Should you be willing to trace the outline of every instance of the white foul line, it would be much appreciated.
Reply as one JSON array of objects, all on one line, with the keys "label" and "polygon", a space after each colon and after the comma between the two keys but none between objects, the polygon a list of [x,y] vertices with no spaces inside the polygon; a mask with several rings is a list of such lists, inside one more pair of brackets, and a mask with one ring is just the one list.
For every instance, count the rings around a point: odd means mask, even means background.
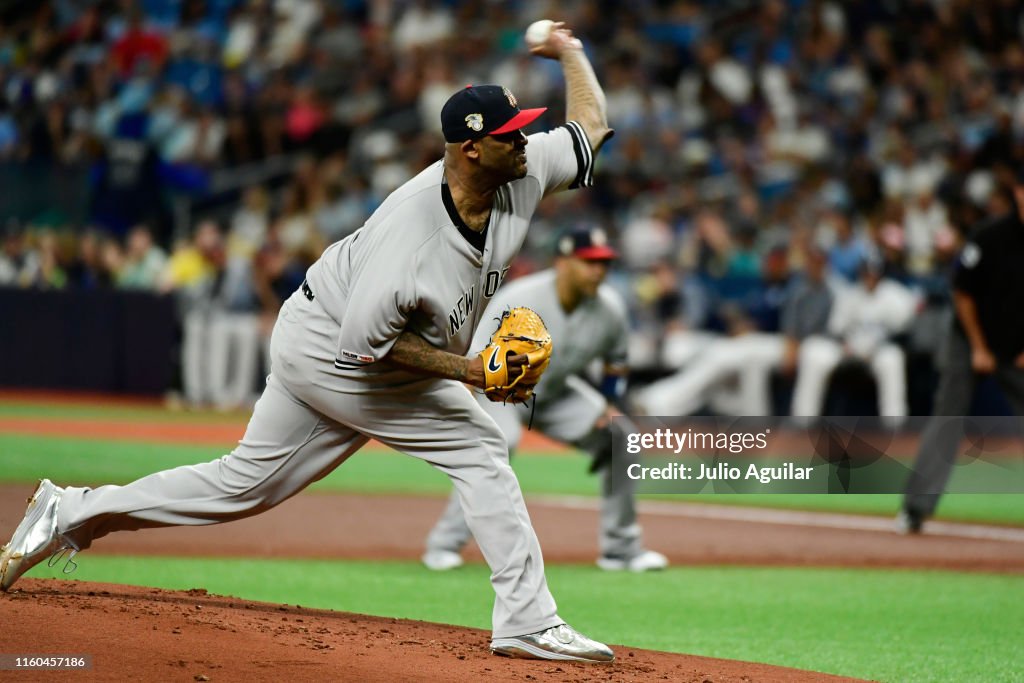
[{"label": "white foul line", "polygon": [[[638,509],[642,514],[768,524],[896,533],[894,518],[874,516],[791,510],[759,507],[745,507],[717,504],[673,503],[643,500],[638,502]],[[944,536],[1010,542],[1024,543],[1024,528],[1017,528],[928,520],[924,528],[924,536]],[[583,510],[597,510],[599,505],[596,499],[579,496],[530,496],[529,500],[549,506]]]}]

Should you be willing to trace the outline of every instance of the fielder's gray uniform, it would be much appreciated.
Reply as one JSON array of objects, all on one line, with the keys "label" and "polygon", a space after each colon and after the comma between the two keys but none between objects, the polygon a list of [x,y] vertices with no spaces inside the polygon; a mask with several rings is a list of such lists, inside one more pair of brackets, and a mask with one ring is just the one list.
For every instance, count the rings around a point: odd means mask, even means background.
[{"label": "fielder's gray uniform", "polygon": [[[491,301],[471,346],[474,352],[485,348],[503,310],[517,306],[528,306],[539,314],[552,336],[554,347],[549,366],[537,386],[535,411],[529,404],[507,405],[490,401],[484,396],[477,396],[481,407],[492,416],[503,432],[511,450],[518,445],[523,427],[533,415],[533,428],[551,437],[595,454],[599,449],[612,448],[609,428],[595,429],[595,423],[607,410],[606,398],[582,378],[591,364],[599,359],[610,365],[626,365],[628,345],[628,324],[625,304],[610,286],[602,284],[596,297],[584,300],[570,313],[566,313],[559,302],[553,269],[519,278],[503,287]],[[641,550],[640,529],[636,522],[634,491],[627,476],[613,488],[610,465],[602,470],[602,494],[600,548],[602,555],[625,558],[635,557]],[[427,538],[427,550],[460,551],[471,536],[457,495],[453,495],[444,513]]]},{"label": "fielder's gray uniform", "polygon": [[497,638],[536,632],[562,623],[546,583],[541,552],[516,479],[508,463],[508,449],[501,431],[460,382],[427,378],[380,363],[402,330],[410,329],[438,347],[464,356],[485,308],[523,242],[533,213],[542,196],[560,189],[590,184],[592,152],[583,130],[575,122],[528,138],[528,176],[502,186],[496,194],[482,253],[470,245],[443,180],[443,162],[437,162],[395,191],[357,232],[329,247],[307,273],[307,284],[283,304],[271,340],[272,372],[241,441],[233,452],[213,462],[163,471],[122,487],[68,488],[59,509],[58,530],[81,550],[111,531],[184,524],[201,525],[238,519],[271,508],[332,471],[372,438],[435,465],[452,479],[492,574],[494,591],[493,634]]}]

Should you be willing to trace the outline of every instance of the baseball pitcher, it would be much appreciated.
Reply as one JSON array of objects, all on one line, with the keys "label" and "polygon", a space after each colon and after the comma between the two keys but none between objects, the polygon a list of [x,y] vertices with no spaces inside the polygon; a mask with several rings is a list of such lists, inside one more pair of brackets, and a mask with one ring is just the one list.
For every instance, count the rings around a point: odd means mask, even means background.
[{"label": "baseball pitcher", "polygon": [[508,458],[505,436],[463,384],[495,390],[544,363],[544,352],[487,358],[466,356],[479,321],[525,239],[531,216],[542,198],[557,191],[590,185],[594,155],[608,136],[604,96],[578,38],[560,24],[531,53],[560,61],[566,81],[568,124],[527,137],[521,130],[539,117],[544,109],[521,109],[512,93],[498,85],[469,86],[453,94],[440,113],[446,155],[392,193],[358,231],[329,247],[307,273],[306,282],[282,305],[271,340],[272,372],[237,449],[216,461],[157,473],[124,486],[61,489],[44,479],[31,499],[25,518],[0,556],[0,588],[7,590],[25,571],[61,548],[84,549],[109,532],[173,525],[203,525],[234,520],[269,509],[331,472],[372,438],[431,464],[451,477],[470,528],[490,566],[494,592],[492,652],[510,656],[597,661],[612,661],[613,651],[573,630],[560,618],[546,582],[541,551]]}]

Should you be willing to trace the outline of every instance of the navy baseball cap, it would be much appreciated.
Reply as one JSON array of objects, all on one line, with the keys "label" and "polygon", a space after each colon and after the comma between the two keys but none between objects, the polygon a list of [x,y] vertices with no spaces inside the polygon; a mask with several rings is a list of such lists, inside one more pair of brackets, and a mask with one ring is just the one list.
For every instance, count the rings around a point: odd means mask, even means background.
[{"label": "navy baseball cap", "polygon": [[498,85],[470,85],[451,96],[442,109],[441,116],[442,130],[445,140],[451,144],[519,130],[537,119],[547,108],[520,109],[516,98],[508,89]]},{"label": "navy baseball cap", "polygon": [[608,239],[604,229],[593,227],[569,230],[560,236],[556,244],[556,253],[561,256],[571,256],[588,260],[612,260],[618,258],[618,253],[608,243]]}]

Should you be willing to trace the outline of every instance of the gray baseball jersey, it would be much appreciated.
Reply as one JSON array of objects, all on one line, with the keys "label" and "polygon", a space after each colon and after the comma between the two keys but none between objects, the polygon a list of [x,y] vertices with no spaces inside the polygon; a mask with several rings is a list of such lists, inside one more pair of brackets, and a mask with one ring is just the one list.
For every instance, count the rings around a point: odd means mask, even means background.
[{"label": "gray baseball jersey", "polygon": [[422,380],[422,376],[375,363],[385,356],[403,329],[417,333],[433,345],[460,355],[465,354],[488,301],[496,292],[526,236],[531,216],[542,198],[555,190],[592,184],[591,149],[581,128],[573,121],[565,126],[529,137],[527,176],[500,187],[490,219],[482,252],[470,244],[445,187],[442,162],[435,163],[392,194],[359,230],[328,248],[307,273],[308,283],[325,310],[340,326],[335,365],[339,377],[357,383],[393,386],[404,382]]},{"label": "gray baseball jersey", "polygon": [[483,311],[524,239],[531,214],[542,197],[559,188],[590,184],[592,152],[583,130],[573,122],[551,132],[529,136],[527,176],[498,190],[482,250],[470,246],[479,233],[461,234],[457,211],[446,209],[443,165],[435,164],[397,190],[356,233],[331,246],[307,273],[308,285],[293,294],[281,307],[271,340],[271,374],[238,447],[228,455],[211,462],[160,472],[123,486],[68,488],[61,503],[57,529],[79,550],[109,532],[179,524],[201,525],[243,518],[276,505],[332,471],[372,439],[423,460],[449,475],[457,491],[468,522],[492,570],[491,581],[495,594],[492,623],[494,638],[538,632],[562,622],[546,583],[542,554],[516,478],[508,463],[508,445],[502,433],[460,382],[401,372],[379,363],[403,329],[415,331],[437,347],[464,355]]}]

